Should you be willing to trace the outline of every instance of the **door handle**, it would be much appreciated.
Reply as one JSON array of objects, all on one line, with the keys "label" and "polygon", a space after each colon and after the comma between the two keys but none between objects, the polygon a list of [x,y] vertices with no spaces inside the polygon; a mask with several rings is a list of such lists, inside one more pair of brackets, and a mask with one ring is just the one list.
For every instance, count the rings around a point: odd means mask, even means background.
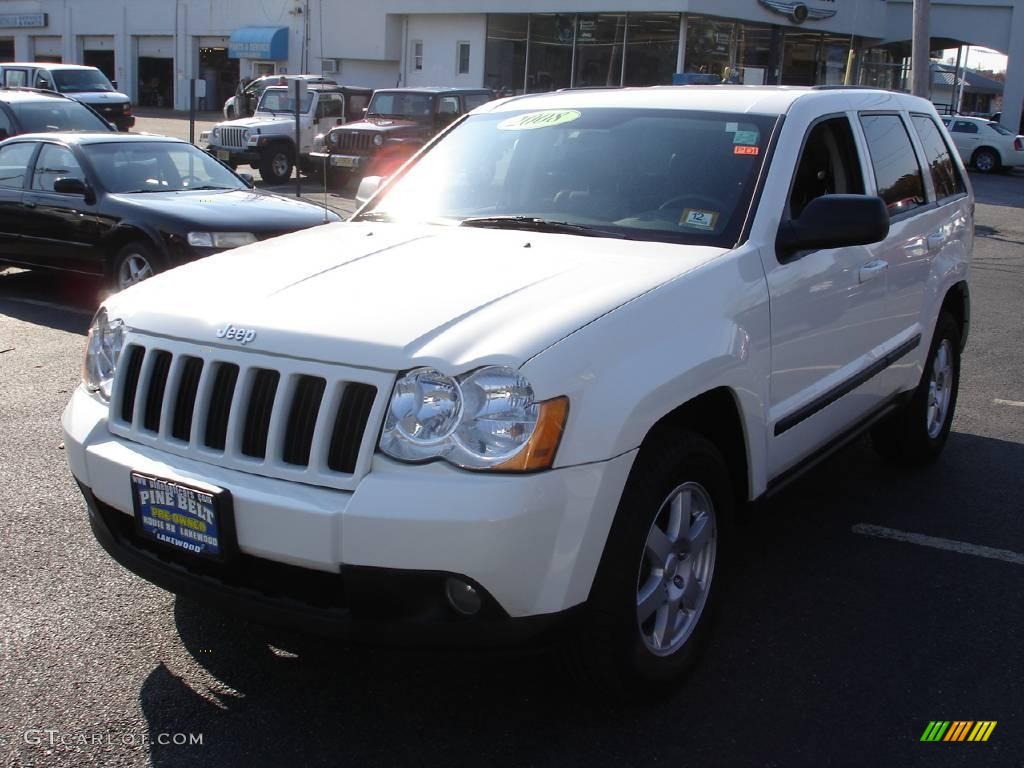
[{"label": "door handle", "polygon": [[860,267],[859,274],[859,282],[864,283],[870,280],[878,277],[884,274],[889,265],[887,260],[881,259],[875,259],[865,263]]},{"label": "door handle", "polygon": [[940,250],[946,243],[946,237],[940,233],[935,233],[928,235],[927,242],[928,250],[932,252]]}]

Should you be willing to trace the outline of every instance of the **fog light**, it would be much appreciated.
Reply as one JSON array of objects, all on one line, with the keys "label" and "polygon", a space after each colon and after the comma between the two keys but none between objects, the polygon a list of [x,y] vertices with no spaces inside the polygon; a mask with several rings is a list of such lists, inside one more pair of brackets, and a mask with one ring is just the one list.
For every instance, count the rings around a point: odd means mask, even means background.
[{"label": "fog light", "polygon": [[479,612],[482,606],[482,600],[476,589],[471,585],[457,578],[449,577],[446,581],[445,593],[448,601],[455,611],[464,616],[471,616]]}]

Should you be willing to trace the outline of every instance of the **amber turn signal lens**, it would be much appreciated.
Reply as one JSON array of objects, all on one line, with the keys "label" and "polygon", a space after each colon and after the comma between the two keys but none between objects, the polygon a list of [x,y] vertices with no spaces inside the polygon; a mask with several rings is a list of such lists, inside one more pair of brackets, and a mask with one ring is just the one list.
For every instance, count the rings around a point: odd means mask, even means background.
[{"label": "amber turn signal lens", "polygon": [[553,462],[564,430],[569,408],[569,399],[563,396],[539,403],[540,411],[536,427],[532,436],[523,449],[513,458],[501,464],[495,465],[491,469],[496,471],[517,472],[535,471],[550,468]]}]

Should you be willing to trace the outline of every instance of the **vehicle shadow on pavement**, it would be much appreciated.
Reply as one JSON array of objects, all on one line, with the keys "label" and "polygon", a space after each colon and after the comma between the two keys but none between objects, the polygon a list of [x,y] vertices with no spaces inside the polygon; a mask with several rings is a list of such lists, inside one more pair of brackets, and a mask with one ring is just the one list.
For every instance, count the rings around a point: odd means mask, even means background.
[{"label": "vehicle shadow on pavement", "polygon": [[100,279],[84,276],[63,274],[42,270],[5,269],[0,266],[0,310],[3,314],[27,322],[73,333],[84,333],[88,330],[89,319],[108,292]]},{"label": "vehicle shadow on pavement", "polygon": [[[731,577],[724,583],[713,639],[690,678],[666,701],[596,692],[578,683],[561,667],[562,655],[549,651],[468,651],[350,647],[338,641],[256,627],[178,597],[174,609],[176,630],[198,668],[175,673],[161,662],[139,690],[141,709],[150,726],[152,765],[425,765],[664,764],[811,765],[856,754],[863,764],[945,765],[945,758],[920,753],[919,726],[949,709],[952,694],[963,711],[996,711],[1008,720],[1014,695],[1007,687],[1024,669],[1024,651],[1006,627],[1023,620],[1007,563],[854,535],[850,526],[864,522],[1024,551],[1016,516],[1024,486],[1024,445],[955,432],[937,464],[908,472],[876,457],[865,438],[751,512],[736,529]],[[157,733],[203,733],[202,746],[158,745]],[[950,631],[951,604],[972,634]],[[973,637],[984,638],[984,657],[970,652]]]}]

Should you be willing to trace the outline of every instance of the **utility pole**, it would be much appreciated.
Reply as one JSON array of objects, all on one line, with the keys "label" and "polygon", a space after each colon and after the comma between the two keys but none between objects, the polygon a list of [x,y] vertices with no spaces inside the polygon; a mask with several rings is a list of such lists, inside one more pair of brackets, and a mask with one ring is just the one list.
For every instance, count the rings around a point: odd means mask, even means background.
[{"label": "utility pole", "polygon": [[912,94],[927,99],[930,95],[930,47],[929,22],[930,0],[913,0],[912,53]]}]

